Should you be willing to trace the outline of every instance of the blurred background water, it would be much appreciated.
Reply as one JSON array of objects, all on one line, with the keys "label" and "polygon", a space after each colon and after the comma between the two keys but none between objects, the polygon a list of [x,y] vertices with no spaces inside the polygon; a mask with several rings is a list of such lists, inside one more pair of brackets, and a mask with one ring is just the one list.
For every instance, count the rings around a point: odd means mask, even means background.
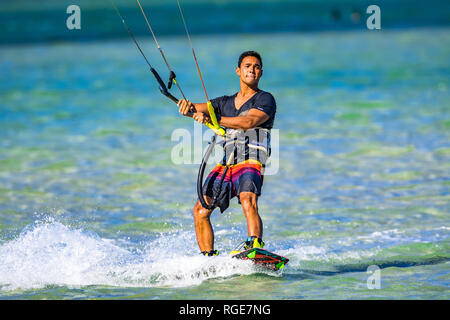
[{"label": "blurred background water", "polygon": [[[108,1],[81,1],[82,30],[68,31],[65,25],[67,1],[2,1],[0,7],[0,295],[1,299],[84,298],[169,299],[449,299],[450,234],[449,203],[450,173],[449,58],[450,54],[449,3],[442,1],[380,1],[382,30],[369,31],[365,26],[367,1],[182,1],[210,98],[239,90],[234,70],[240,52],[251,49],[261,52],[265,70],[260,87],[274,95],[278,106],[275,128],[279,130],[279,171],[266,177],[259,207],[264,224],[266,248],[291,258],[283,273],[264,272],[243,261],[233,261],[225,254],[246,238],[245,219],[236,200],[227,212],[213,214],[212,221],[216,234],[216,246],[223,254],[212,259],[199,256],[191,212],[196,199],[196,176],[201,149],[192,154],[192,164],[175,164],[170,156],[178,142],[171,139],[175,129],[186,129],[193,137],[200,127],[178,114],[176,106],[159,93],[152,75]],[[194,102],[205,100],[175,2],[141,1],[183,89]],[[115,1],[156,69],[166,78],[166,70],[135,1]],[[368,289],[368,266],[381,267],[381,289]]]}]

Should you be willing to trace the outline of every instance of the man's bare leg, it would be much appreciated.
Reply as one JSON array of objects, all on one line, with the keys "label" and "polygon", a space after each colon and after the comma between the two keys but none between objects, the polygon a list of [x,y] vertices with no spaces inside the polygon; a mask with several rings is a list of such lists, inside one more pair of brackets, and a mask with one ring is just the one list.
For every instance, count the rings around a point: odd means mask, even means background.
[{"label": "man's bare leg", "polygon": [[240,201],[243,209],[244,214],[247,220],[247,232],[249,237],[254,236],[259,237],[257,238],[262,238],[263,234],[263,224],[261,219],[258,213],[257,200],[258,198],[256,194],[252,192],[241,192],[239,196]]},{"label": "man's bare leg", "polygon": [[[195,225],[195,229],[197,238],[198,245],[201,252],[214,250],[214,235],[212,227],[210,220],[210,216],[212,212],[212,210],[205,209],[201,204],[198,199],[197,202],[193,209],[193,213]],[[212,202],[211,198],[204,196],[205,200],[208,204]]]}]

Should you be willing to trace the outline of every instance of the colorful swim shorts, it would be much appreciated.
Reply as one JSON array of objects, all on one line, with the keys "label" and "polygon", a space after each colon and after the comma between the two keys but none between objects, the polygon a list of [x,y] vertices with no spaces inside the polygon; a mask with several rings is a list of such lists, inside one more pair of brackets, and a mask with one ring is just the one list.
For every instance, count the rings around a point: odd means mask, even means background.
[{"label": "colorful swim shorts", "polygon": [[[239,196],[241,192],[252,192],[259,196],[260,196],[263,183],[262,164],[254,159],[250,159],[233,165],[230,165],[223,182],[221,192],[218,198],[218,206],[222,213],[229,207],[230,200],[236,196],[237,196],[240,204]],[[219,164],[210,172],[203,185],[203,194],[212,198],[219,188],[220,182],[225,165]]]}]

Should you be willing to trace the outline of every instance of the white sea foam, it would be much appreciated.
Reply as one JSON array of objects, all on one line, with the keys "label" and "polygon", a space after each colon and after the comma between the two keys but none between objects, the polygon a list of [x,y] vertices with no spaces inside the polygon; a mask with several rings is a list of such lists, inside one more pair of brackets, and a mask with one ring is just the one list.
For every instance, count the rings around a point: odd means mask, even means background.
[{"label": "white sea foam", "polygon": [[136,287],[166,286],[173,287],[197,285],[208,279],[229,277],[235,274],[250,274],[256,272],[250,262],[233,259],[227,256],[211,257],[205,257],[198,255],[190,256],[186,255],[186,234],[180,233],[169,234],[144,245],[144,249],[137,253],[123,248],[114,240],[101,238],[97,235],[78,229],[71,228],[59,222],[51,221],[39,222],[28,227],[15,239],[2,244],[0,248],[0,290],[29,289],[34,289],[52,285],[74,287],[97,285]]},{"label": "white sea foam", "polygon": [[390,229],[388,230],[378,231],[372,232],[372,233],[368,235],[358,236],[357,239],[363,240],[368,242],[383,241],[397,241],[402,239],[402,235],[404,232],[397,229]]}]

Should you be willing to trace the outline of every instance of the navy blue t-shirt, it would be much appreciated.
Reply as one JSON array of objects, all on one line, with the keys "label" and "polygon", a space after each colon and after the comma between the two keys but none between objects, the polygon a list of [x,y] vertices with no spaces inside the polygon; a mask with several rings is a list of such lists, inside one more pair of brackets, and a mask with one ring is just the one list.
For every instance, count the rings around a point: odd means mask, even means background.
[{"label": "navy blue t-shirt", "polygon": [[275,117],[276,111],[276,102],[273,96],[268,92],[261,90],[255,94],[238,109],[236,109],[234,101],[237,95],[237,93],[231,96],[222,96],[211,100],[211,102],[217,115],[226,117],[230,117],[243,116],[247,114],[250,109],[255,108],[267,114],[270,118],[265,122],[258,127],[269,129],[272,129]]}]

